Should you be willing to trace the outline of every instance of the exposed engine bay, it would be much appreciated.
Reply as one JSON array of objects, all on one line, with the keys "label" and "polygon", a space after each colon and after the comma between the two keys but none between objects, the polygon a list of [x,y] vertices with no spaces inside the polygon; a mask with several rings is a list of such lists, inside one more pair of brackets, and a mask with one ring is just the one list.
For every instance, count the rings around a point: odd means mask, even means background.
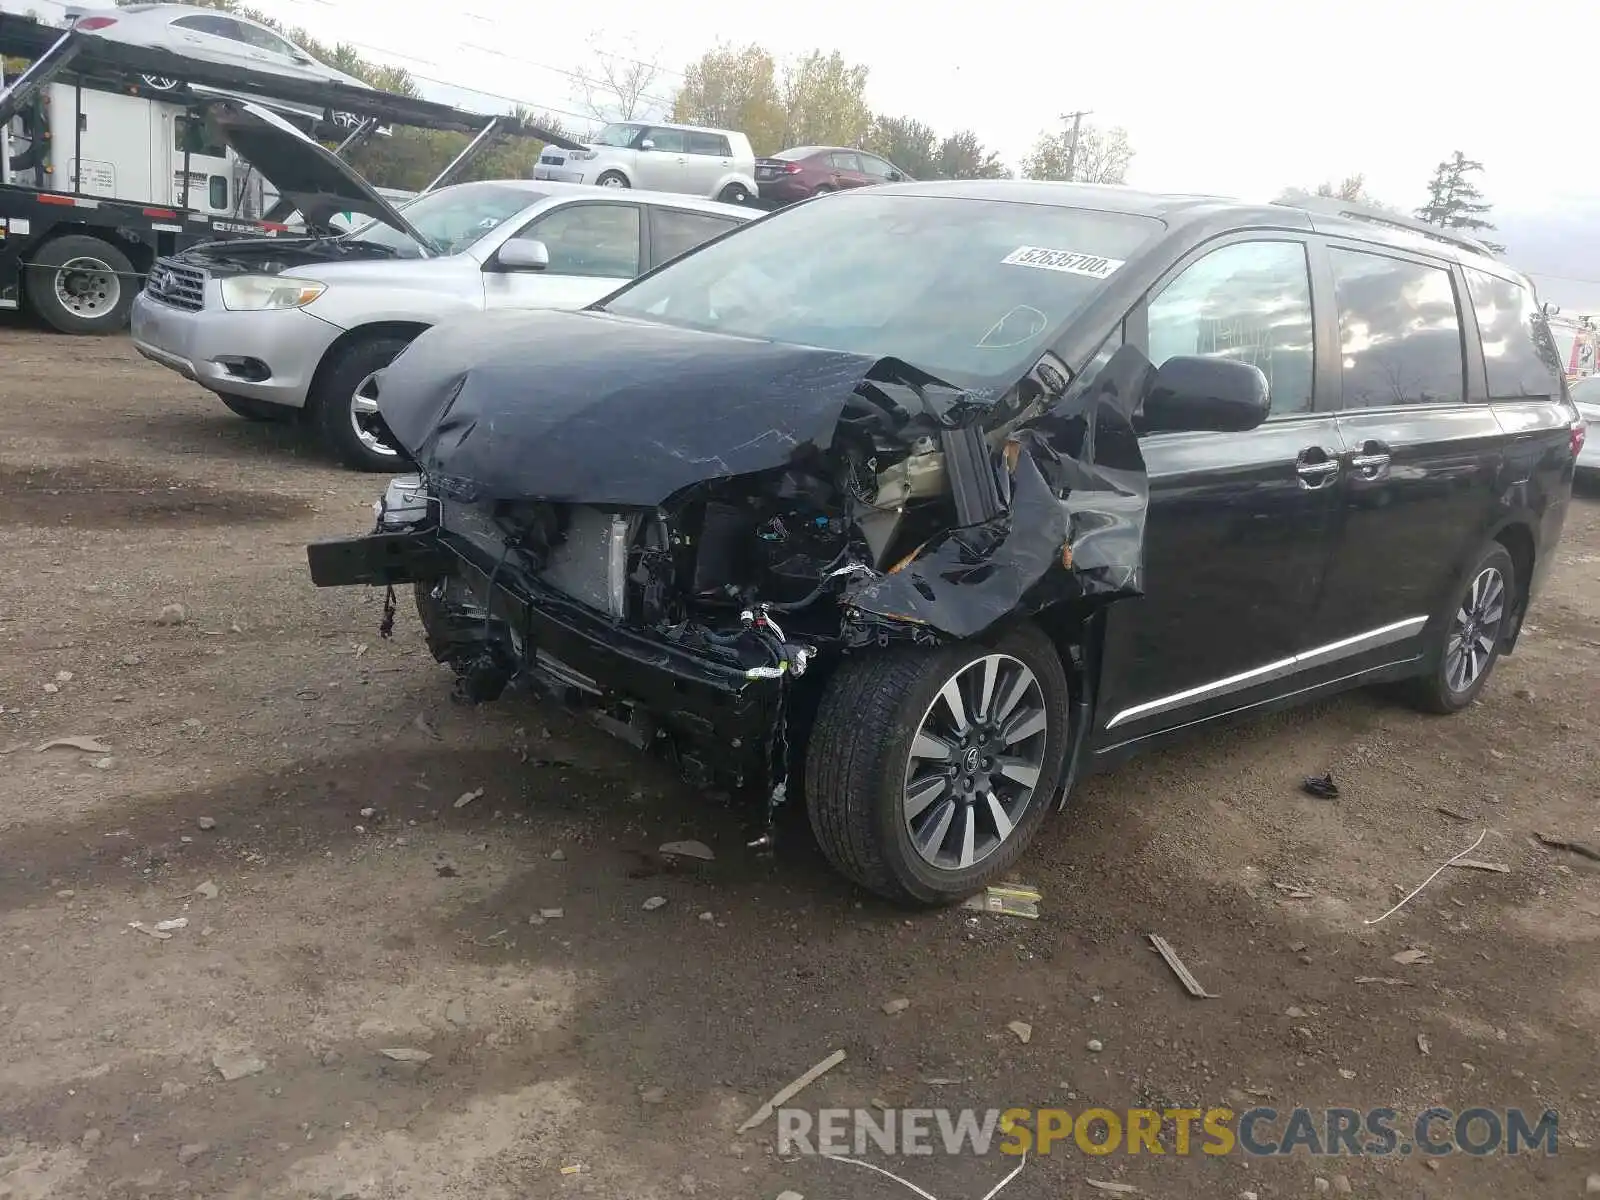
[{"label": "exposed engine bay", "polygon": [[[368,547],[364,572],[351,570],[349,543],[310,552],[317,582],[415,582],[432,653],[455,668],[465,699],[487,701],[521,678],[595,707],[611,729],[639,743],[699,743],[699,772],[763,786],[771,808],[782,800],[788,769],[787,728],[810,680],[846,654],[979,636],[1002,620],[1065,602],[1091,605],[1138,592],[1146,481],[1130,419],[1150,368],[1138,350],[1121,350],[1077,393],[1064,366],[1048,355],[999,398],[978,397],[898,361],[736,339],[590,314],[537,313],[424,333],[379,379],[380,412],[422,472],[415,481],[396,481],[379,507],[378,535],[433,539],[393,544],[405,565],[391,568]],[[599,381],[587,341],[599,336],[610,368]],[[541,346],[537,367],[526,362],[529,341]]]}]

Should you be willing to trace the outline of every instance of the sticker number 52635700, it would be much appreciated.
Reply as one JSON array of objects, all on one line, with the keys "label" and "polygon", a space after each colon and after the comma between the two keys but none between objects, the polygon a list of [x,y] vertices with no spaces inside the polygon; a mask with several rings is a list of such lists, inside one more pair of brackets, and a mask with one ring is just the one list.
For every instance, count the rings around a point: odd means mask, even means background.
[{"label": "sticker number 52635700", "polygon": [[1080,252],[1032,246],[1019,246],[1001,260],[1004,265],[1020,265],[1101,279],[1107,278],[1123,265],[1125,261]]}]

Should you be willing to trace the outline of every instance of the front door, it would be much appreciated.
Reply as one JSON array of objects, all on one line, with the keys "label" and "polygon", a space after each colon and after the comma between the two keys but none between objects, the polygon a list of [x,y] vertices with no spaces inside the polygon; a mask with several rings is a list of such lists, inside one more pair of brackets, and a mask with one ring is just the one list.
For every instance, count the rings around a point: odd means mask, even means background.
[{"label": "front door", "polygon": [[1212,244],[1187,257],[1128,319],[1129,340],[1147,343],[1152,362],[1193,354],[1239,359],[1262,368],[1270,383],[1271,416],[1253,432],[1155,434],[1140,439],[1151,487],[1144,548],[1144,596],[1115,603],[1107,611],[1106,651],[1096,715],[1097,740],[1104,748],[1241,707],[1287,689],[1297,658],[1315,639],[1310,622],[1328,566],[1336,524],[1341,445],[1335,415],[1328,410],[1329,346],[1314,321],[1307,241],[1287,234],[1266,239],[1257,234]]},{"label": "front door", "polygon": [[680,192],[690,190],[685,183],[690,168],[686,133],[680,130],[652,127],[646,131],[634,156],[634,187],[662,191]]},{"label": "front door", "polygon": [[852,188],[866,186],[873,181],[865,172],[861,158],[857,153],[848,151],[836,151],[831,153],[830,158],[834,173],[833,182],[840,189]]},{"label": "front door", "polygon": [[549,266],[543,271],[500,271],[486,268],[483,276],[487,309],[518,308],[576,309],[598,300],[640,273],[643,238],[641,205],[633,202],[584,201],[561,206],[533,218],[511,238],[542,241],[549,255]]},{"label": "front door", "polygon": [[1360,639],[1347,669],[1411,656],[1423,628],[1482,542],[1495,505],[1504,434],[1482,387],[1467,388],[1461,299],[1454,270],[1447,262],[1392,249],[1332,242],[1328,253],[1338,315],[1343,403],[1337,420],[1349,454],[1342,483],[1342,530],[1318,624],[1332,639]]}]

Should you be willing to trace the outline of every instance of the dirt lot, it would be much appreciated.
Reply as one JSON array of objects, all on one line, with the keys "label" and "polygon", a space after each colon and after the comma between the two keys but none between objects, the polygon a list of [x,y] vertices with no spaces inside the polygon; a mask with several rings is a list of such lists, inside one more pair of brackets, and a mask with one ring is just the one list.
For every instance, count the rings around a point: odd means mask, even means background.
[{"label": "dirt lot", "polygon": [[[1532,842],[1535,830],[1599,843],[1600,502],[1580,499],[1522,645],[1471,712],[1429,720],[1367,694],[1208,737],[1089,782],[1024,864],[1045,897],[1038,922],[952,911],[911,917],[861,898],[832,876],[797,827],[774,862],[748,858],[741,814],[709,802],[583,723],[529,705],[460,710],[404,607],[393,641],[378,638],[379,595],[311,588],[301,546],[310,538],[365,529],[380,479],[335,470],[287,431],[250,425],[115,340],[70,339],[0,328],[0,1078],[0,1197],[672,1197],[892,1198],[906,1188],[848,1165],[777,1157],[774,1125],[735,1132],[762,1099],[838,1047],[850,1057],[801,1098],[809,1106],[1328,1106],[1558,1109],[1562,1134],[1557,1157],[1292,1159],[1055,1155],[1031,1160],[1006,1196],[1101,1197],[1089,1180],[1134,1185],[1143,1196],[1579,1197],[1600,1155],[1600,864]],[[940,1197],[983,1196],[1015,1162],[993,1156],[918,1160],[901,1172]],[[1389,921],[1364,925],[1487,827],[1477,858],[1509,865],[1509,874],[1452,868]],[[1191,1000],[1143,941],[1165,935],[1217,999]],[[653,853],[665,839],[705,840],[717,861],[688,870]],[[1332,768],[1344,794],[1332,804],[1300,793],[1301,777]],[[98,738],[108,751],[35,748],[68,735]],[[182,917],[188,924],[163,939],[134,927]],[[424,1066],[381,1056],[394,1046],[431,1052]],[[1390,956],[1411,947],[1432,960],[1400,966]],[[217,1064],[261,1070],[224,1081]]]}]

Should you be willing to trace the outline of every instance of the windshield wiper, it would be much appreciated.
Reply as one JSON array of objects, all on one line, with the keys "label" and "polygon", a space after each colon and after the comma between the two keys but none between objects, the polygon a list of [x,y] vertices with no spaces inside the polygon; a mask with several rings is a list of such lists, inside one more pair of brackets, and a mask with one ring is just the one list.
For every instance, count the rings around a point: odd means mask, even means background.
[{"label": "windshield wiper", "polygon": [[399,251],[394,247],[377,242],[364,239],[352,239],[345,236],[338,239],[341,246],[358,246],[374,250],[382,251],[387,257],[399,257]]}]

